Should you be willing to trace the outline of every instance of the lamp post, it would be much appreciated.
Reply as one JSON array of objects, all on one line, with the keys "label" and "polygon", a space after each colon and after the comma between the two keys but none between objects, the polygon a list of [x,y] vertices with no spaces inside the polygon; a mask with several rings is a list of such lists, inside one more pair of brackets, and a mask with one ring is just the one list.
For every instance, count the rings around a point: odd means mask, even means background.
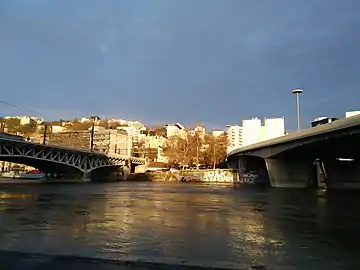
[{"label": "lamp post", "polygon": [[303,93],[303,90],[301,89],[295,89],[291,92],[296,95],[296,99],[297,115],[297,126],[299,132],[300,130],[300,99],[299,97],[301,96],[299,95]]},{"label": "lamp post", "polygon": [[94,146],[94,133],[95,121],[99,121],[101,120],[99,116],[91,116],[90,118],[92,121],[91,136],[90,146],[90,150],[92,153]]}]

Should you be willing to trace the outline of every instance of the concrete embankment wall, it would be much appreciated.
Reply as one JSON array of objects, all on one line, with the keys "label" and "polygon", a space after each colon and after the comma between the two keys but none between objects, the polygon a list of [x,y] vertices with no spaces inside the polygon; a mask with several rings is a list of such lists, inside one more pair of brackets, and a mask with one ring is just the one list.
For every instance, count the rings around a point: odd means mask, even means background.
[{"label": "concrete embankment wall", "polygon": [[223,183],[239,183],[239,177],[238,172],[230,169],[210,169],[208,170],[182,170],[174,172],[166,171],[168,172],[154,172],[144,173],[130,174],[128,180],[133,181],[154,181],[158,182],[179,181],[183,178],[191,179],[195,179],[200,182]]},{"label": "concrete embankment wall", "polygon": [[236,171],[229,169],[210,169],[208,170],[187,170],[179,171],[180,178],[182,177],[186,177],[196,179],[199,181],[204,182],[225,183],[234,183],[238,181],[238,174]]}]

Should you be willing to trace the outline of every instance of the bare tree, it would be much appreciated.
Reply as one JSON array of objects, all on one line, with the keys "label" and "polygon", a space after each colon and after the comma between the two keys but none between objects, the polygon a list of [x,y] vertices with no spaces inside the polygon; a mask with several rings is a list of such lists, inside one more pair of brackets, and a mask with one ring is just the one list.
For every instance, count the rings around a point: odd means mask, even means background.
[{"label": "bare tree", "polygon": [[132,145],[133,146],[132,149],[132,153],[136,156],[138,156],[144,158],[145,152],[145,141],[143,140],[136,140],[138,141],[134,141]]},{"label": "bare tree", "polygon": [[164,150],[164,155],[168,157],[171,164],[172,163],[177,164],[183,167],[191,165],[193,161],[194,157],[194,139],[188,132],[184,137],[176,136],[170,137],[165,145]]},{"label": "bare tree", "polygon": [[222,162],[226,159],[227,154],[226,151],[227,143],[227,139],[226,135],[222,135],[215,137],[209,134],[205,137],[205,146],[206,144],[205,150],[203,154],[204,159],[204,163],[208,166],[212,165],[213,169],[218,164]]}]

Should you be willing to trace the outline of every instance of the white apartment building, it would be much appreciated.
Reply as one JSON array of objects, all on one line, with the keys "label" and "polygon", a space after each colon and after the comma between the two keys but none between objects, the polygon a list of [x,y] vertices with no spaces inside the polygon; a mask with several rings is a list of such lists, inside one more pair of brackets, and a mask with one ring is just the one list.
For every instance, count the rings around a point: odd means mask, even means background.
[{"label": "white apartment building", "polygon": [[31,120],[35,121],[38,124],[40,124],[44,121],[42,120],[44,119],[35,117],[27,116],[7,116],[3,118],[6,119],[19,119],[20,121],[20,125],[25,125],[30,124]]},{"label": "white apartment building", "polygon": [[228,153],[238,148],[242,147],[243,143],[243,129],[241,126],[237,125],[233,126],[228,126],[227,137],[228,141],[228,145],[227,150]]},{"label": "white apartment building", "polygon": [[257,118],[254,118],[250,120],[243,120],[242,123],[243,130],[242,137],[242,146],[246,146],[249,145],[254,144],[260,141],[264,136],[261,131],[262,131],[261,126],[261,120]]},{"label": "white apartment building", "polygon": [[216,130],[212,131],[212,136],[214,137],[218,137],[223,135],[226,133],[222,130]]},{"label": "white apartment building", "polygon": [[261,120],[257,118],[254,118],[250,120],[243,120],[243,140],[242,147],[268,140],[278,137],[285,135],[285,123],[284,118],[265,118],[263,126]]},{"label": "white apartment building", "polygon": [[284,118],[265,118],[263,126],[261,119],[257,118],[252,119],[248,120],[242,120],[242,126],[237,125],[228,127],[228,146],[227,151],[229,152],[238,148],[243,147],[261,142],[267,140],[282,136],[285,134],[285,123]]},{"label": "white apartment building", "polygon": [[206,129],[202,126],[197,126],[193,129],[195,130],[191,130],[190,133],[192,136],[195,136],[196,133],[199,137],[200,138],[204,139],[206,134]]},{"label": "white apartment building", "polygon": [[360,115],[360,111],[348,111],[350,112],[346,112],[346,117],[345,115],[346,118],[357,115]]},{"label": "white apartment building", "polygon": [[67,131],[67,128],[63,126],[53,125],[55,126],[51,126],[51,132],[54,133],[59,133]]},{"label": "white apartment building", "polygon": [[178,123],[174,124],[170,124],[166,125],[166,134],[167,138],[174,136],[178,136],[182,137],[185,136],[186,132],[186,131],[185,127]]},{"label": "white apartment building", "polygon": [[139,131],[136,127],[132,126],[121,126],[116,128],[118,129],[116,130],[123,130],[127,132],[128,134],[129,135],[133,137],[138,137],[140,133],[140,129]]},{"label": "white apartment building", "polygon": [[164,156],[163,151],[163,147],[164,147],[167,140],[165,137],[159,136],[153,135],[155,136],[141,134],[140,140],[144,143],[143,145],[143,149],[144,153],[146,153],[152,150],[157,151],[157,154],[156,161],[163,162],[167,162],[168,159]]},{"label": "white apartment building", "polygon": [[263,128],[262,126],[263,132],[264,136],[265,135],[263,140],[267,140],[279,137],[284,135],[285,133],[285,122],[284,118],[267,118],[269,119],[265,119],[265,122]]},{"label": "white apartment building", "polygon": [[94,131],[94,150],[110,154],[120,154],[130,156],[132,149],[132,137],[125,133],[120,131],[98,127]]}]

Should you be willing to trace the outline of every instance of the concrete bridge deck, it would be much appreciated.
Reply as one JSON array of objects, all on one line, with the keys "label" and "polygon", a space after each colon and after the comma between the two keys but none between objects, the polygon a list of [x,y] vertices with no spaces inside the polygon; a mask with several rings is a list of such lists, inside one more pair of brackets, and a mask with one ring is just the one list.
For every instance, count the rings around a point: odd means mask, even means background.
[{"label": "concrete bridge deck", "polygon": [[339,119],[330,123],[309,128],[287,134],[280,137],[243,147],[234,150],[229,153],[228,156],[232,156],[238,154],[244,153],[262,148],[264,148],[286,143],[302,140],[317,136],[325,136],[329,133],[332,133],[338,131],[345,130],[349,128],[359,126],[360,124],[360,115],[357,115],[346,118]]},{"label": "concrete bridge deck", "polygon": [[[345,186],[360,187],[360,115],[337,120],[331,123],[306,129],[269,140],[237,149],[228,154],[227,161],[229,168],[236,169],[242,174],[246,174],[254,171],[262,175],[261,179],[266,179],[274,187],[306,187],[312,184],[319,179],[314,170],[315,162],[322,171],[321,174],[324,178],[322,183],[317,182],[317,185],[336,186]],[[350,162],[339,162],[347,160]]]}]

